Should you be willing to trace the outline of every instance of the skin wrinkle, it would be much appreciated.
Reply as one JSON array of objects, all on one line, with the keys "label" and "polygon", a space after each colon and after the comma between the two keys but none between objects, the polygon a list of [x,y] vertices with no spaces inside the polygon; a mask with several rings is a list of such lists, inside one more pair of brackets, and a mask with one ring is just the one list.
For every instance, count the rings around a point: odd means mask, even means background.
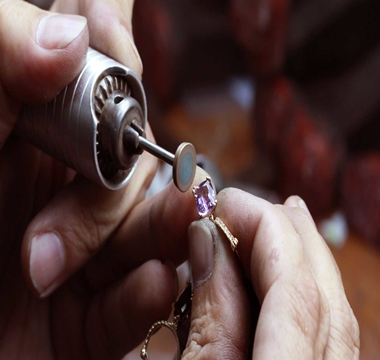
[{"label": "skin wrinkle", "polygon": [[96,210],[91,207],[87,207],[86,204],[79,203],[79,209],[81,216],[81,221],[79,225],[80,228],[83,232],[83,227],[80,225],[84,225],[84,231],[82,235],[78,239],[84,239],[83,244],[87,253],[91,256],[95,254],[103,245],[104,243],[103,239],[111,232],[112,227],[111,222],[107,219],[103,219],[103,211]]},{"label": "skin wrinkle", "polygon": [[[90,222],[84,218],[84,213],[82,212],[76,213],[77,219],[82,215],[81,221],[77,221],[69,227],[57,227],[60,235],[63,240],[63,245],[66,249],[68,256],[67,261],[70,261],[71,256],[78,256],[79,253],[81,256],[90,257],[95,254],[98,250],[97,246],[100,246],[101,242],[100,234],[99,230],[98,225],[92,226]],[[88,239],[92,239],[89,242]]]},{"label": "skin wrinkle", "polygon": [[[343,358],[355,358],[354,355],[358,355],[360,346],[358,322],[354,316],[351,308],[346,300],[339,299],[340,304],[337,306],[334,304],[329,306],[334,307],[334,312],[332,316],[330,335],[330,340],[327,346],[333,359],[338,354],[343,353],[345,357]],[[346,349],[342,349],[344,343]]]},{"label": "skin wrinkle", "polygon": [[194,321],[193,320],[191,325],[190,334],[186,348],[182,358],[184,360],[188,360],[195,359],[199,360],[204,359],[210,360],[215,359],[239,359],[243,358],[243,354],[236,344],[234,337],[229,330],[229,324],[222,324],[217,317],[214,321],[210,319],[210,315],[206,313]]},{"label": "skin wrinkle", "polygon": [[185,360],[189,360],[199,358],[200,354],[202,350],[202,347],[198,344],[196,340],[191,340],[190,342],[188,341],[186,348],[182,356],[182,359]]},{"label": "skin wrinkle", "polygon": [[[183,359],[242,359],[246,357],[246,338],[238,331],[236,331],[236,326],[244,326],[247,314],[240,314],[243,321],[239,321],[240,317],[235,315],[241,310],[242,302],[245,298],[245,294],[241,289],[240,268],[237,262],[234,254],[230,253],[230,248],[225,238],[212,223],[203,220],[210,229],[212,234],[216,252],[213,272],[213,276],[206,282],[197,288],[194,294],[193,304],[199,304],[191,324],[190,335],[188,341],[188,346],[184,354]],[[232,266],[235,271],[230,271]],[[233,264],[227,264],[230,260]]]},{"label": "skin wrinkle", "polygon": [[201,352],[208,352],[205,348],[207,346],[211,346],[217,343],[216,339],[220,338],[219,335],[224,336],[222,331],[218,331],[218,324],[220,323],[220,319],[218,319],[219,309],[218,302],[215,304],[207,295],[206,299],[201,300],[204,302],[202,306],[206,309],[201,309],[201,316],[191,321],[190,335],[188,339],[188,344],[184,354],[184,359],[191,359],[198,358]]},{"label": "skin wrinkle", "polygon": [[[332,319],[328,338],[328,342],[325,346],[324,353],[327,359],[334,358],[345,350],[336,350],[340,347],[335,344],[341,345],[346,343],[348,349],[351,347],[354,350],[348,350],[345,357],[349,356],[358,356],[359,350],[359,330],[356,319],[345,296],[340,271],[333,257],[321,235],[317,233],[315,243],[319,243],[326,249],[325,254],[330,260],[328,263],[332,265],[332,271],[334,271],[336,278],[335,282],[328,283],[323,279],[329,274],[319,273],[320,280],[324,283],[325,290],[329,292],[329,298],[325,300],[330,304],[329,306]],[[285,214],[291,218],[297,232],[299,232],[301,237],[306,238],[309,236],[303,225],[307,220],[302,210],[303,209],[289,208],[285,207],[280,207]],[[342,327],[349,326],[356,335],[350,334],[350,330],[346,330],[348,335],[341,334],[336,337],[335,333],[345,331],[338,327],[336,331],[334,329],[343,320]],[[311,265],[315,258],[310,256],[310,247],[306,254]],[[333,303],[338,301],[338,306]],[[343,316],[338,314],[343,311]],[[323,289],[320,289],[321,293],[324,293]]]},{"label": "skin wrinkle", "polygon": [[318,324],[318,334],[315,342],[314,351],[315,354],[320,354],[320,359],[324,359],[324,351],[326,348],[330,334],[331,312],[327,297],[322,287],[316,282],[319,289],[320,301],[320,320]]},{"label": "skin wrinkle", "polygon": [[[281,301],[286,303],[286,309],[290,310],[289,314],[294,326],[290,328],[303,335],[304,338],[309,342],[316,338],[315,334],[317,333],[319,317],[319,310],[317,305],[313,304],[309,304],[309,297],[305,297],[304,288],[300,289],[300,285],[292,282],[285,284],[280,278],[271,288],[268,292],[264,302],[268,301],[268,297],[271,302],[273,297],[280,297],[284,299]],[[304,284],[305,288],[309,286],[308,284]],[[313,290],[311,294],[312,295],[316,292]],[[311,310],[311,306],[315,308]],[[305,341],[301,341],[302,345]],[[312,314],[316,312],[318,314]]]},{"label": "skin wrinkle", "polygon": [[301,280],[295,279],[295,282],[291,284],[289,293],[295,304],[298,304],[293,307],[294,313],[294,317],[295,323],[305,337],[311,340],[318,338],[319,325],[321,321],[322,314],[320,294],[318,287],[315,281],[310,279],[310,275],[306,278]]},{"label": "skin wrinkle", "polygon": [[[61,234],[72,231],[76,236],[67,236],[65,237],[74,249],[80,250],[82,252],[92,255],[97,252],[102,245],[102,242],[105,236],[110,233],[114,225],[110,219],[109,214],[102,209],[96,207],[94,208],[82,202],[77,202],[74,204],[73,198],[71,200],[76,213],[76,219],[81,219],[71,224],[70,228],[65,227],[59,231]],[[78,239],[90,239],[90,241],[78,241]],[[60,197],[65,195],[61,193]],[[116,213],[114,217],[118,217]]]},{"label": "skin wrinkle", "polygon": [[[214,316],[207,312],[203,312],[203,316],[199,317],[191,322],[190,335],[185,352],[183,358],[184,360],[189,359],[202,359],[201,353],[209,354],[207,347],[213,347],[219,342],[213,339],[219,339],[224,337],[224,332],[219,330],[220,329],[216,326],[219,322],[212,320]],[[212,351],[214,352],[219,353],[216,351]],[[217,350],[219,347],[217,345]]]},{"label": "skin wrinkle", "polygon": [[[277,220],[273,218],[278,214],[270,212],[264,212],[261,216],[254,236],[256,237],[261,236],[259,237],[263,239],[272,237],[271,223]],[[264,285],[264,283],[261,284],[260,281],[263,282],[265,278],[261,277],[252,275],[253,283],[255,290],[259,300],[263,303],[265,295],[273,285],[281,276],[281,272],[274,271],[275,275],[273,273],[271,281]],[[256,244],[254,243],[252,248],[251,257],[251,269],[250,273],[255,269],[261,271],[266,268],[265,262],[267,261],[266,257],[253,253],[258,253],[255,251],[260,244]],[[258,268],[255,263],[255,259],[260,259],[261,264]],[[267,231],[270,234],[266,235]],[[265,280],[268,281],[268,279]]]},{"label": "skin wrinkle", "polygon": [[[301,300],[300,295],[304,298],[305,294],[303,294],[304,289],[300,289],[299,286],[306,281],[304,280],[298,281],[297,279],[295,282],[293,276],[290,282],[290,287],[295,286],[296,287],[293,295],[290,289],[290,295],[292,295],[293,301],[296,303]],[[309,329],[309,333],[305,332],[305,328],[309,327],[311,326],[306,326],[299,320],[302,320],[302,313],[298,312],[293,317],[296,321],[297,325],[303,334],[309,338],[313,338],[312,337]],[[306,308],[315,319],[315,323],[318,325],[319,316],[313,316],[307,300],[311,298],[312,300],[315,294],[319,295],[318,287],[313,289],[311,294],[307,296],[307,291],[306,294],[307,298],[302,302],[306,305]],[[267,295],[271,292],[276,291],[272,289],[283,282],[283,277],[278,275],[274,281],[273,281],[270,289],[268,290]],[[293,308],[296,310],[304,310],[305,306],[301,306],[298,304]],[[298,234],[296,234],[296,242],[300,242],[301,240]],[[309,285],[308,281],[304,284],[307,290],[310,285]],[[311,276],[312,274],[308,268],[303,271],[309,272]],[[295,268],[299,269],[299,266],[294,265]],[[299,277],[301,274],[297,273],[296,277]],[[317,286],[315,281],[313,277],[313,283]],[[281,290],[276,292],[281,294]],[[262,238],[266,236],[261,234]],[[265,226],[261,224],[265,223],[263,221],[260,225]],[[316,305],[310,304],[314,307]],[[317,310],[320,311],[319,307]],[[285,291],[289,291],[288,289]],[[266,301],[266,299],[263,300]]]}]

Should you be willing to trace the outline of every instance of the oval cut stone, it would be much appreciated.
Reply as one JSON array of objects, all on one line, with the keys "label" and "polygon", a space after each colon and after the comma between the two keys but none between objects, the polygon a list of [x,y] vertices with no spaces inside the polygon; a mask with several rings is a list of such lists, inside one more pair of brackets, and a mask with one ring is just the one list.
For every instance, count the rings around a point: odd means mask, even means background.
[{"label": "oval cut stone", "polygon": [[199,215],[203,218],[208,216],[212,213],[215,208],[216,204],[216,192],[211,180],[207,178],[207,179],[197,186],[194,187],[193,192],[194,197],[196,202]]}]

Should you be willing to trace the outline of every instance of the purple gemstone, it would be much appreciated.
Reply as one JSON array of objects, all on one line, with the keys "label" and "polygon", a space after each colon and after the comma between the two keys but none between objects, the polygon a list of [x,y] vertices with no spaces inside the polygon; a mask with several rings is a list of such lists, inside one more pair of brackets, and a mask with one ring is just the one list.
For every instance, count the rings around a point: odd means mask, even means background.
[{"label": "purple gemstone", "polygon": [[198,186],[194,188],[193,192],[197,206],[198,212],[201,217],[206,217],[210,215],[214,209],[216,205],[216,195],[215,190],[212,183],[208,178]]}]

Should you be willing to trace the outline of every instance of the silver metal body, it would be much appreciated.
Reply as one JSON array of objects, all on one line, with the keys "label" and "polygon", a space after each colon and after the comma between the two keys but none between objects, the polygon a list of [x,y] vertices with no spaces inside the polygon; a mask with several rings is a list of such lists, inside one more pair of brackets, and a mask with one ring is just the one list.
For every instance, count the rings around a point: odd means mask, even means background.
[{"label": "silver metal body", "polygon": [[[138,152],[130,153],[123,151],[124,130],[133,120],[137,121],[136,126],[141,129],[145,129],[147,118],[147,109],[144,89],[138,77],[134,72],[113,60],[92,49],[89,49],[85,65],[78,77],[62,91],[57,96],[54,100],[43,106],[26,106],[21,113],[16,130],[18,135],[50,155],[68,165],[93,182],[112,190],[120,189],[128,182],[134,171],[139,157]],[[131,98],[138,103],[138,112],[129,111],[127,99],[130,103]],[[112,117],[118,121],[109,121],[101,124],[102,118],[108,119]],[[114,151],[120,152],[115,161]]]}]

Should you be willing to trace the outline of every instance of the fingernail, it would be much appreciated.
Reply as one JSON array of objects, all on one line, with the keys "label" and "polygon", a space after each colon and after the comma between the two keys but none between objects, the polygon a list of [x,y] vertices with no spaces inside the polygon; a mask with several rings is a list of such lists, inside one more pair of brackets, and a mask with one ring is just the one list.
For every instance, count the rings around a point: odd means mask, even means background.
[{"label": "fingernail", "polygon": [[30,271],[31,279],[36,290],[40,295],[41,297],[46,296],[52,292],[56,286],[56,282],[64,270],[65,264],[65,256],[61,240],[53,233],[48,233],[44,234],[38,235],[32,238],[30,254]]},{"label": "fingernail", "polygon": [[192,277],[194,289],[198,287],[208,280],[212,273],[214,258],[214,244],[212,234],[208,227],[200,221],[196,221],[190,225],[188,233],[189,247],[189,256],[191,267]]},{"label": "fingernail", "polygon": [[[124,27],[123,28],[123,29],[125,33],[128,40],[129,46],[125,48],[128,53],[127,55],[129,64],[127,65],[130,67],[139,75],[143,74],[142,73],[143,67],[142,61],[136,46],[133,38],[129,30]],[[134,64],[131,63],[131,61],[134,61]]]},{"label": "fingernail", "polygon": [[49,50],[58,49],[62,49],[66,47],[80,35],[87,23],[86,18],[78,15],[64,15],[59,14],[55,15],[48,15],[42,18],[39,23],[36,34],[36,42],[43,48]]}]

